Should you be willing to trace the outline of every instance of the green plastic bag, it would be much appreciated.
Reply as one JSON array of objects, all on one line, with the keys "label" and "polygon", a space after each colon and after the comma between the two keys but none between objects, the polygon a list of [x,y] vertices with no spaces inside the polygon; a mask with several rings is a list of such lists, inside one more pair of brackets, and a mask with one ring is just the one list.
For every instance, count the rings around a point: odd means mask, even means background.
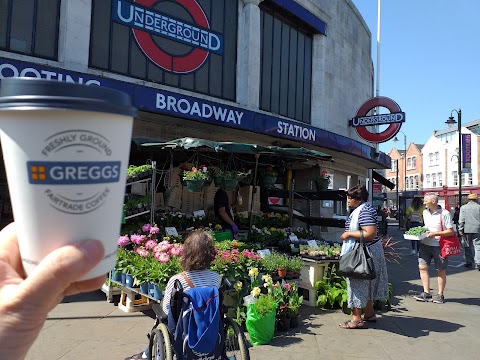
[{"label": "green plastic bag", "polygon": [[268,344],[272,339],[274,335],[276,310],[275,308],[268,314],[262,317],[259,317],[254,304],[249,304],[247,310],[246,327],[248,332],[250,336],[250,342],[255,346],[264,344]]}]

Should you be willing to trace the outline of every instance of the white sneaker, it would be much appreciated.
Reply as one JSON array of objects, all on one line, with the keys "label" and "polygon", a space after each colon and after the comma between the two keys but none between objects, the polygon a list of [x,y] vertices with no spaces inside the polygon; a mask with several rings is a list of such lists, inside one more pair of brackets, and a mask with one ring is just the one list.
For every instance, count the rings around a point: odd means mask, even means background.
[{"label": "white sneaker", "polygon": [[416,255],[417,253],[417,251],[413,249],[412,249],[410,253],[412,255]]}]

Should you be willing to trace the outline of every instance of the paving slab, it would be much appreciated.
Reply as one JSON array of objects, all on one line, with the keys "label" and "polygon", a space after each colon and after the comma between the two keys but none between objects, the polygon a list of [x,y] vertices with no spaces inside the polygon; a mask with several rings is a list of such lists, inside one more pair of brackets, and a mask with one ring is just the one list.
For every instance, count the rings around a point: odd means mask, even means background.
[{"label": "paving slab", "polygon": [[[389,278],[394,290],[391,310],[379,313],[377,323],[369,323],[365,330],[345,330],[338,327],[339,323],[348,320],[349,316],[338,310],[327,310],[305,306],[301,308],[301,326],[284,333],[278,333],[269,345],[250,347],[251,360],[270,359],[280,360],[315,359],[351,360],[368,359],[478,359],[478,341],[480,334],[478,323],[480,316],[480,272],[466,269],[460,256],[451,259],[447,272],[446,304],[423,303],[414,300],[413,295],[422,292],[416,256],[409,254],[410,241],[402,241],[402,231],[396,226],[389,226],[389,235],[400,241],[397,247],[405,247],[399,252],[403,255],[399,264],[388,263]],[[124,313],[113,303],[108,303],[104,293],[98,291],[67,298],[51,312],[37,340],[27,356],[27,360],[47,359],[64,360],[82,359],[97,360],[121,360],[144,349],[147,344],[146,334],[154,324],[152,312]],[[437,279],[433,267],[430,267],[432,294],[437,291]]]}]

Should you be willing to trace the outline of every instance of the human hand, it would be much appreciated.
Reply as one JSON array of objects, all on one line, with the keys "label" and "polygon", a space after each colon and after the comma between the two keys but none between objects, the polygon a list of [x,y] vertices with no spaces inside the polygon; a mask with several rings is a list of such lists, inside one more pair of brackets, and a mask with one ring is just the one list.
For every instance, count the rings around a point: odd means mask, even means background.
[{"label": "human hand", "polygon": [[54,251],[44,258],[31,274],[27,278],[24,272],[16,236],[15,223],[11,223],[0,232],[0,359],[23,359],[39,333],[49,312],[61,301],[64,296],[95,290],[101,287],[105,280],[105,276],[83,281],[76,281],[93,268],[104,257],[104,250],[102,244],[98,241],[89,240],[73,245],[68,245]]},{"label": "human hand", "polygon": [[340,239],[344,241],[348,239],[350,237],[350,233],[346,231],[345,232],[341,234]]},{"label": "human hand", "polygon": [[231,226],[232,231],[234,235],[238,233],[239,230],[237,225],[236,225],[234,222]]}]

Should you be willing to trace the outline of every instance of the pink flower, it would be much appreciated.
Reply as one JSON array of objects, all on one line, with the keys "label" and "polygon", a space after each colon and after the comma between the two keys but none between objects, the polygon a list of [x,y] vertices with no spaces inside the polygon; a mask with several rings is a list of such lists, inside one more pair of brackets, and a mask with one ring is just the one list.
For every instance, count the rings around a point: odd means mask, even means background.
[{"label": "pink flower", "polygon": [[117,243],[119,246],[123,246],[128,244],[129,242],[130,244],[130,240],[129,237],[125,235],[126,236],[120,236],[117,241]]},{"label": "pink flower", "polygon": [[167,240],[166,242],[165,240],[160,243],[159,244],[159,245],[155,247],[155,251],[160,252],[167,252],[171,249],[172,245]]},{"label": "pink flower", "polygon": [[145,232],[149,232],[152,226],[150,225],[152,224],[146,223],[148,224],[144,224],[142,227],[142,231]]},{"label": "pink flower", "polygon": [[159,232],[159,228],[157,226],[153,226],[152,228],[151,226],[150,233],[151,234],[158,234]]},{"label": "pink flower", "polygon": [[179,244],[174,244],[169,251],[170,255],[176,256],[180,256],[182,254],[183,250],[183,246]]},{"label": "pink flower", "polygon": [[145,244],[145,248],[149,250],[153,250],[157,245],[157,242],[154,240],[148,240]]},{"label": "pink flower", "polygon": [[170,255],[166,253],[159,253],[158,258],[157,256],[157,260],[161,263],[166,263],[170,261]]},{"label": "pink flower", "polygon": [[136,244],[140,244],[144,242],[145,240],[145,236],[143,235],[134,234],[132,235],[131,236],[131,241]]},{"label": "pink flower", "polygon": [[291,291],[292,289],[291,285],[287,283],[284,283],[283,286],[287,291]]},{"label": "pink flower", "polygon": [[149,251],[142,247],[137,247],[135,250],[136,253],[142,257],[146,257],[145,258],[149,256]]}]

